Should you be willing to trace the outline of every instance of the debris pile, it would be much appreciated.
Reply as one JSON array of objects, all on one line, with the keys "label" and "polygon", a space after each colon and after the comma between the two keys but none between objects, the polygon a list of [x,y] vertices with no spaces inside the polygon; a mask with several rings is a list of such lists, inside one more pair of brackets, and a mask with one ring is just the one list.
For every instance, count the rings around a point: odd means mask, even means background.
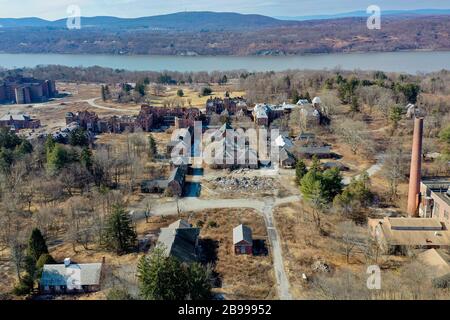
[{"label": "debris pile", "polygon": [[210,181],[214,188],[218,188],[228,190],[234,190],[239,189],[247,191],[261,191],[272,190],[275,188],[275,184],[273,178],[261,177],[218,177]]},{"label": "debris pile", "polygon": [[331,268],[328,264],[323,262],[319,260],[319,261],[314,262],[312,266],[312,270],[315,272],[320,272],[327,273],[331,272]]}]

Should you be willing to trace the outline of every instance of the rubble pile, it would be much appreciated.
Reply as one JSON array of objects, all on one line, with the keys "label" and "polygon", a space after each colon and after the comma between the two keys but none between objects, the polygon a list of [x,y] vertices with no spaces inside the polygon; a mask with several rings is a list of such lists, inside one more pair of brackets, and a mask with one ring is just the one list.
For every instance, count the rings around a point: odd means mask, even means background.
[{"label": "rubble pile", "polygon": [[327,273],[331,272],[331,268],[328,264],[324,262],[319,260],[319,261],[314,262],[312,266],[312,270],[315,272],[320,272]]},{"label": "rubble pile", "polygon": [[275,184],[273,178],[261,177],[218,177],[210,181],[210,182],[214,187],[227,190],[236,190],[238,189],[248,191],[261,191],[272,190],[275,188]]}]

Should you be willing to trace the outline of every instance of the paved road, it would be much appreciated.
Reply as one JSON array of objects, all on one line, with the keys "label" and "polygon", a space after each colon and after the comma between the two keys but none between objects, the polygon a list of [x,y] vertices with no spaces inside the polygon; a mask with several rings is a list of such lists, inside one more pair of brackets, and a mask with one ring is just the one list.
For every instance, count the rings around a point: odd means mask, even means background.
[{"label": "paved road", "polygon": [[[233,208],[249,208],[254,209],[258,212],[263,215],[267,230],[268,237],[272,248],[272,252],[278,295],[281,300],[291,300],[290,285],[285,271],[280,240],[276,227],[273,215],[273,210],[275,206],[300,200],[300,196],[293,196],[284,198],[267,198],[263,200],[243,199],[215,199],[207,200],[195,198],[184,198],[179,200],[179,206],[182,211],[200,211],[208,209]],[[151,209],[157,215],[165,215],[178,214],[174,200],[169,202],[158,204]],[[137,220],[145,219],[143,208],[144,206],[133,207],[128,208],[133,211],[133,218]]]},{"label": "paved road", "polygon": [[[384,154],[379,154],[375,156],[376,160],[376,163],[366,170],[369,176],[370,177],[374,175],[382,169],[384,162]],[[351,181],[352,177],[344,177],[342,181],[344,185],[349,185]],[[355,178],[359,178],[361,174],[357,175],[356,174]]]},{"label": "paved road", "polygon": [[82,100],[80,101],[86,102],[91,106],[95,108],[112,111],[123,112],[130,113],[130,110],[115,108],[98,105],[95,101],[101,98],[91,98],[93,99]]}]

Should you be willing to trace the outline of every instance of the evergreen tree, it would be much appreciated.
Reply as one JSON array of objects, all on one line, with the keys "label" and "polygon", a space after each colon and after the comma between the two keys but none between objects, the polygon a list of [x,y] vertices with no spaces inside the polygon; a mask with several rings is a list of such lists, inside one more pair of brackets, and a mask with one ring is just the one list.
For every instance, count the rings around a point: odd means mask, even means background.
[{"label": "evergreen tree", "polygon": [[150,134],[148,138],[149,148],[149,155],[150,159],[154,159],[157,155],[157,146],[153,136]]},{"label": "evergreen tree", "polygon": [[158,246],[147,256],[141,258],[138,265],[138,275],[141,297],[150,300],[204,300],[212,298],[211,287],[211,272],[210,268],[205,268],[198,263],[194,263],[190,265],[183,264],[174,258],[166,256],[164,247]]},{"label": "evergreen tree", "polygon": [[295,170],[296,176],[296,180],[297,184],[300,184],[300,182],[303,177],[307,172],[307,168],[306,165],[302,159],[298,159],[300,160],[297,160]]},{"label": "evergreen tree", "polygon": [[102,101],[106,101],[106,89],[104,85],[101,85],[101,93]]},{"label": "evergreen tree", "polygon": [[24,139],[23,139],[21,143],[16,148],[14,153],[19,157],[23,155],[32,153],[33,149],[33,147],[31,143],[28,140]]},{"label": "evergreen tree", "polygon": [[48,156],[50,152],[52,152],[56,144],[55,140],[53,139],[52,135],[47,135],[47,137],[45,143],[45,148],[47,155]]},{"label": "evergreen tree", "polygon": [[115,205],[109,218],[107,223],[106,238],[106,244],[108,248],[114,251],[118,254],[123,254],[131,251],[135,247],[137,235],[133,227],[131,218],[129,214],[125,211],[123,207]]},{"label": "evergreen tree", "polygon": [[44,254],[48,254],[48,250],[45,239],[44,238],[41,232],[38,228],[34,228],[29,239],[28,244],[27,255],[31,257],[34,261],[34,263],[36,263],[40,257],[40,256]]},{"label": "evergreen tree", "polygon": [[188,271],[188,276],[187,274],[189,289],[189,298],[193,300],[209,300],[212,296],[211,291],[212,287],[211,282],[211,272],[210,267],[206,269],[198,263],[194,263],[189,266]]},{"label": "evergreen tree", "polygon": [[166,257],[164,247],[156,247],[149,255],[141,258],[138,265],[138,276],[140,288],[140,293],[143,298],[149,300],[186,300],[189,288],[185,270],[184,271],[179,261],[172,257]]},{"label": "evergreen tree", "polygon": [[57,172],[61,169],[68,163],[70,162],[70,158],[68,152],[64,148],[57,144],[47,155],[47,170],[52,174],[56,173]]},{"label": "evergreen tree", "polygon": [[70,133],[69,138],[69,144],[73,146],[78,146],[82,147],[90,145],[89,144],[89,138],[86,131],[85,130],[81,128],[77,128]]},{"label": "evergreen tree", "polygon": [[80,162],[88,171],[92,171],[93,163],[91,150],[87,147],[84,147],[82,151],[80,157]]},{"label": "evergreen tree", "polygon": [[177,92],[177,96],[179,97],[183,97],[184,95],[184,93],[182,89],[179,89]]}]

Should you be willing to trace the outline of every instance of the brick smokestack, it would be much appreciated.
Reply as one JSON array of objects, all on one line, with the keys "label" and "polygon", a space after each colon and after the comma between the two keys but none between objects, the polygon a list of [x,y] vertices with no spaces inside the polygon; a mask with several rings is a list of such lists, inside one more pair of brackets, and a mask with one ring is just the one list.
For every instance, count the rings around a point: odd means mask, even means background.
[{"label": "brick smokestack", "polygon": [[418,217],[418,209],[420,188],[421,174],[422,150],[423,124],[423,118],[415,118],[414,123],[414,127],[413,140],[411,161],[410,174],[409,186],[408,203],[408,208],[407,210],[410,217]]}]

